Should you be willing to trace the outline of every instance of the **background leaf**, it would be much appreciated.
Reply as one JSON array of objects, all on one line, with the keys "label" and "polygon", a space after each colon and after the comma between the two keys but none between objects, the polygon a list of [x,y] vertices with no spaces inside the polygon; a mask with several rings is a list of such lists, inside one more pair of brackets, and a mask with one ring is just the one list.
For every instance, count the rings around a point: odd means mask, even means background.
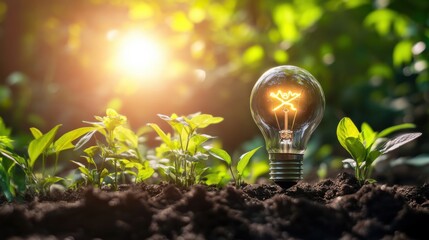
[{"label": "background leaf", "polygon": [[377,138],[381,138],[386,136],[392,133],[400,130],[407,129],[415,128],[415,124],[409,123],[405,123],[403,124],[397,125],[390,127],[387,128],[380,132],[377,136]]},{"label": "background leaf", "polygon": [[421,136],[423,134],[419,133],[405,133],[407,134],[402,134],[394,138],[389,140],[384,144],[381,146],[380,147],[379,151],[382,153],[387,153],[394,150],[407,143]]}]

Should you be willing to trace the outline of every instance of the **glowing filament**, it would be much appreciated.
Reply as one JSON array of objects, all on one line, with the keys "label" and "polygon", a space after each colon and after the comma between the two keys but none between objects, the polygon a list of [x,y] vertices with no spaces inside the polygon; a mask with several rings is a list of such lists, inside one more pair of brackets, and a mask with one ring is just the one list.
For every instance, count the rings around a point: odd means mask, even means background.
[{"label": "glowing filament", "polygon": [[301,93],[294,93],[290,91],[289,91],[286,93],[284,93],[280,90],[279,89],[277,93],[270,92],[270,97],[274,98],[280,101],[280,104],[272,109],[274,110],[272,111],[276,111],[281,108],[284,107],[290,110],[297,111],[297,110],[294,105],[294,104],[290,103],[301,95]]}]

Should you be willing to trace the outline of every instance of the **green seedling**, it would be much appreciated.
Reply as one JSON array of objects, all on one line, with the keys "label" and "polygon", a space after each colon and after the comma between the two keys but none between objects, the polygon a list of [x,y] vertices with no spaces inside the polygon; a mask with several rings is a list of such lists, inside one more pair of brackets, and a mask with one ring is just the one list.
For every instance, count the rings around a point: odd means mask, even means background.
[{"label": "green seedling", "polygon": [[189,186],[202,181],[204,175],[209,168],[204,166],[201,162],[207,160],[208,156],[207,151],[204,147],[204,144],[214,137],[204,134],[199,134],[198,131],[214,124],[220,123],[224,119],[220,117],[213,117],[213,115],[196,113],[188,116],[180,116],[174,114],[170,116],[159,115],[161,119],[165,120],[173,129],[173,135],[164,132],[157,124],[151,123],[147,125],[153,128],[161,139],[162,143],[156,150],[157,159],[168,159],[167,165],[161,165],[161,168],[170,181],[180,186]]},{"label": "green seedling", "polygon": [[225,162],[230,172],[232,178],[234,182],[237,187],[241,186],[243,183],[243,177],[244,171],[252,157],[260,147],[257,147],[241,155],[237,164],[234,169],[236,170],[236,171],[235,175],[234,172],[232,164],[232,159],[231,157],[225,150],[217,148],[211,148],[208,150],[210,154],[214,157],[219,159]]},{"label": "green seedling", "polygon": [[[87,127],[75,129],[64,134],[55,141],[55,137],[62,124],[59,124],[44,134],[36,128],[29,128],[34,138],[29,144],[28,151],[29,159],[26,166],[28,170],[28,176],[32,176],[28,184],[35,186],[35,191],[43,191],[48,190],[49,186],[60,181],[64,180],[63,178],[56,176],[59,157],[59,154],[64,151],[75,147],[72,142],[92,130]],[[50,174],[46,172],[46,164],[47,158],[52,155],[54,155],[54,165],[53,170]],[[36,162],[41,158],[41,165],[42,171],[40,174],[35,171]]]},{"label": "green seedling", "polygon": [[[86,129],[77,129],[65,134],[55,141],[54,140],[58,130],[61,125],[57,125],[45,134],[35,128],[31,128],[30,130],[34,138],[30,143],[28,149],[28,159],[22,157],[13,152],[12,140],[9,138],[10,130],[6,129],[2,121],[0,121],[0,156],[1,162],[0,171],[2,191],[8,200],[12,200],[14,197],[23,195],[25,191],[36,193],[45,192],[49,186],[64,179],[56,176],[56,168],[60,152],[74,147],[72,142],[85,133]],[[46,173],[45,163],[49,155],[55,155],[54,171],[50,174]],[[36,162],[41,158],[41,173],[36,170]]]},{"label": "green seedling", "polygon": [[340,143],[350,154],[353,158],[343,160],[343,163],[348,164],[355,170],[355,175],[359,182],[362,184],[366,182],[375,182],[375,180],[370,178],[374,166],[378,157],[391,151],[419,137],[422,133],[404,133],[392,138],[385,138],[392,133],[400,130],[414,128],[415,124],[406,123],[390,127],[380,132],[373,131],[369,124],[365,123],[362,124],[360,132],[350,118],[344,117],[339,123],[337,129],[337,136]]},{"label": "green seedling", "polygon": [[106,181],[106,177],[111,180],[115,189],[118,187],[119,177],[122,177],[122,182],[126,183],[126,176],[132,177],[134,182],[140,182],[150,177],[155,171],[150,167],[148,162],[144,158],[140,148],[139,137],[147,131],[147,129],[143,129],[137,134],[127,127],[127,118],[119,114],[113,109],[106,109],[106,116],[102,117],[97,116],[95,117],[98,122],[85,122],[92,125],[89,130],[79,141],[76,145],[76,149],[81,148],[93,138],[96,138],[95,133],[101,134],[105,141],[100,141],[96,139],[96,145],[88,147],[84,150],[85,155],[83,156],[87,163],[86,165],[79,162],[73,161],[78,167],[86,183],[94,186],[101,187]]}]

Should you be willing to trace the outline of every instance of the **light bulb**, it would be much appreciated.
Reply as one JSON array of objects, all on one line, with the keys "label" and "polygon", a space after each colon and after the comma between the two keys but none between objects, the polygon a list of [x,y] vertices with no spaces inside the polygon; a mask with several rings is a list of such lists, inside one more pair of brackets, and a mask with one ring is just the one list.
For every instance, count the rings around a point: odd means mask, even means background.
[{"label": "light bulb", "polygon": [[270,179],[283,188],[288,188],[292,186],[302,179],[303,171],[303,158],[306,147],[311,135],[319,124],[323,116],[325,105],[325,99],[323,91],[318,81],[307,71],[298,67],[288,65],[275,67],[264,73],[258,80],[253,88],[250,101],[252,117],[264,136],[267,152],[268,150],[270,165]]}]

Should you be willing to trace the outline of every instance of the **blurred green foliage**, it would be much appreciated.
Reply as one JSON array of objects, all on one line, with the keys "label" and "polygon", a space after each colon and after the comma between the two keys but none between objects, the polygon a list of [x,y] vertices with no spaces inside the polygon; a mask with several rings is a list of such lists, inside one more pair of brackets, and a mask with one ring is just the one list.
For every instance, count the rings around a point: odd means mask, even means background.
[{"label": "blurred green foliage", "polygon": [[[0,0],[0,79],[0,113],[15,135],[28,134],[28,127],[35,126],[45,131],[55,124],[63,123],[65,129],[74,129],[84,119],[90,119],[93,113],[102,113],[106,107],[112,107],[127,115],[130,123],[135,127],[147,122],[160,122],[156,114],[187,114],[200,111],[224,117],[226,121],[210,130],[223,141],[223,147],[231,152],[243,147],[242,143],[260,135],[249,114],[249,95],[254,83],[264,71],[276,65],[291,64],[307,69],[320,81],[325,92],[327,104],[324,119],[312,138],[307,154],[307,165],[317,166],[323,163],[333,167],[341,167],[342,156],[347,155],[336,140],[335,131],[338,120],[347,115],[358,124],[367,122],[376,129],[411,121],[423,135],[416,144],[402,150],[401,156],[423,154],[429,147],[429,93],[428,51],[429,37],[429,2],[417,0],[404,1],[394,0],[267,0],[237,1],[233,0],[157,1],[129,0],[69,0],[65,1],[47,0]],[[128,31],[139,31],[151,37],[166,50],[167,60],[157,76],[133,76],[117,70],[113,64],[120,37]],[[25,146],[15,146],[18,151]]]}]

